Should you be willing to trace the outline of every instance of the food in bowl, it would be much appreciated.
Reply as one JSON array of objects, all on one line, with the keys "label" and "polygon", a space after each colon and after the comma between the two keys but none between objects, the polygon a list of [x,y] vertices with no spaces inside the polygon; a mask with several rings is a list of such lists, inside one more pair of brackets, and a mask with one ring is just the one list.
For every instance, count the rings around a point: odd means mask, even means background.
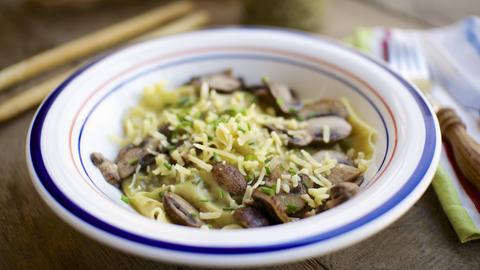
[{"label": "food in bowl", "polygon": [[346,99],[301,100],[291,87],[264,77],[260,85],[246,85],[242,79],[235,77],[229,69],[221,72],[192,78],[188,83],[173,91],[169,91],[161,84],[146,87],[140,104],[130,109],[124,123],[125,137],[118,140],[123,146],[114,162],[99,153],[91,153],[91,159],[109,183],[119,187],[123,192],[122,198],[141,214],[159,221],[198,228],[253,228],[290,222],[309,217],[339,205],[356,194],[374,152],[372,141],[375,131],[357,116]]}]

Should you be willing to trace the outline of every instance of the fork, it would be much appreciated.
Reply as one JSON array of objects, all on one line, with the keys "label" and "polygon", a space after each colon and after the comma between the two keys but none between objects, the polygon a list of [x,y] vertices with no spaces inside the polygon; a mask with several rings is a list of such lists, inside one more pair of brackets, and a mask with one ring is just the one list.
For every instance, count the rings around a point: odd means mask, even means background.
[{"label": "fork", "polygon": [[436,112],[440,125],[444,141],[448,143],[453,151],[455,161],[465,178],[475,185],[478,190],[480,190],[480,144],[467,134],[465,125],[454,110],[450,108],[442,108],[441,104],[432,96],[432,82],[429,68],[423,45],[419,34],[414,32],[406,33],[399,31],[392,31],[388,46],[388,60],[390,67],[415,85],[421,90]]}]

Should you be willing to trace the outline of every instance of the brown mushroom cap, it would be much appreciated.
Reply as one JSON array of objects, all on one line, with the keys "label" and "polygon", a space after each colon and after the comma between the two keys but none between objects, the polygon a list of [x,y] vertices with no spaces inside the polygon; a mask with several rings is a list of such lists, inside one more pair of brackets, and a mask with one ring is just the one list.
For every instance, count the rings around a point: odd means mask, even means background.
[{"label": "brown mushroom cap", "polygon": [[299,130],[292,133],[293,134],[288,137],[288,145],[296,146],[299,147],[306,146],[312,143],[315,139],[313,135],[307,130]]},{"label": "brown mushroom cap", "polygon": [[325,207],[326,209],[330,209],[348,200],[354,196],[358,191],[359,187],[354,183],[347,182],[343,182],[336,185],[330,189],[330,199],[325,203]]},{"label": "brown mushroom cap", "polygon": [[344,153],[339,151],[333,150],[321,150],[317,152],[312,156],[316,161],[321,162],[326,158],[335,159],[339,163],[347,165],[352,166],[354,165],[353,160],[352,160]]},{"label": "brown mushroom cap", "polygon": [[307,205],[305,201],[305,200],[300,197],[300,194],[296,194],[290,193],[289,194],[285,194],[277,195],[276,197],[281,203],[286,211],[287,215],[292,216],[302,211]]},{"label": "brown mushroom cap", "polygon": [[166,214],[171,221],[176,224],[186,226],[195,227],[199,227],[204,224],[202,220],[198,217],[198,211],[188,202],[178,195],[171,192],[165,192],[163,196],[163,203]]},{"label": "brown mushroom cap", "polygon": [[163,152],[164,150],[159,140],[152,137],[147,137],[137,146],[130,144],[121,149],[115,161],[118,167],[119,176],[123,179],[131,175],[136,170],[137,165],[141,165],[142,168],[153,163],[154,161],[156,151],[157,152]]},{"label": "brown mushroom cap", "polygon": [[247,184],[245,178],[236,167],[229,165],[230,164],[216,163],[212,169],[212,173],[213,177],[218,184],[223,187],[226,191],[235,196],[239,196],[244,194]]},{"label": "brown mushroom cap", "polygon": [[120,176],[119,175],[117,165],[113,163],[113,162],[109,160],[100,153],[93,152],[90,156],[92,163],[99,169],[103,176],[106,181],[115,186],[118,186],[121,180]]},{"label": "brown mushroom cap", "polygon": [[281,200],[274,196],[270,196],[259,190],[255,190],[252,195],[252,196],[258,209],[269,217],[270,222],[273,224],[285,223],[289,221],[289,218],[286,212],[286,209]]},{"label": "brown mushroom cap", "polygon": [[204,82],[208,84],[209,88],[219,91],[219,92],[228,93],[232,92],[236,90],[240,90],[243,86],[243,82],[240,78],[236,78],[233,76],[233,72],[229,69],[217,73],[206,75],[207,76],[192,78],[190,83],[194,85],[200,86]]},{"label": "brown mushroom cap", "polygon": [[292,89],[287,86],[287,85],[275,82],[268,81],[266,84],[268,88],[269,92],[275,103],[280,112],[284,114],[292,114],[297,112],[303,108],[303,104],[299,98],[298,94]]},{"label": "brown mushroom cap", "polygon": [[270,225],[269,224],[269,222],[267,218],[260,212],[254,208],[248,206],[246,207],[237,208],[234,213],[233,216],[243,227],[250,228],[261,227]]},{"label": "brown mushroom cap", "polygon": [[361,175],[361,171],[358,168],[351,166],[339,163],[333,168],[332,168],[330,173],[327,177],[328,180],[334,184],[338,184],[344,182],[354,182]]},{"label": "brown mushroom cap", "polygon": [[309,119],[314,117],[325,116],[337,116],[345,119],[348,117],[348,113],[347,109],[343,103],[337,100],[329,99],[322,99],[310,104],[305,106],[298,112],[298,116],[302,119]]},{"label": "brown mushroom cap", "polygon": [[[307,120],[307,129],[314,137],[313,143],[325,144],[334,143],[339,141],[349,136],[353,127],[344,119],[337,116],[321,116],[323,117],[318,117]],[[323,134],[325,126],[328,126],[330,130],[330,134],[329,139],[327,142],[323,140]]]}]

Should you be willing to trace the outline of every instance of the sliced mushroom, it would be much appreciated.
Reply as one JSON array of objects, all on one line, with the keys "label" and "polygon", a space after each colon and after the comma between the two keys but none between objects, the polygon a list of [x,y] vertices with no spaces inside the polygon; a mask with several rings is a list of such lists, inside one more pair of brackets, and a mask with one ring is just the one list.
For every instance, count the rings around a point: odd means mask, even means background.
[{"label": "sliced mushroom", "polygon": [[298,112],[298,116],[302,119],[308,119],[321,116],[337,116],[346,119],[348,116],[348,112],[344,104],[338,100],[328,99],[323,99],[307,105],[303,107],[301,111]]},{"label": "sliced mushroom", "polygon": [[247,184],[245,178],[236,167],[226,164],[218,163],[213,166],[212,174],[216,182],[226,190],[226,191],[235,196],[240,196],[244,194]]},{"label": "sliced mushroom", "polygon": [[252,196],[258,209],[264,213],[268,216],[271,223],[274,224],[285,223],[289,221],[288,215],[287,215],[285,207],[282,202],[278,197],[270,196],[261,191],[257,189],[253,192]]},{"label": "sliced mushroom", "polygon": [[347,165],[352,166],[354,165],[353,161],[345,154],[342,152],[334,150],[320,150],[312,156],[316,161],[321,162],[328,157],[328,158],[337,160],[337,162],[343,164]]},{"label": "sliced mushroom", "polygon": [[290,131],[285,129],[281,129],[276,127],[271,124],[264,124],[265,127],[271,131],[274,131],[278,133],[282,133],[287,135],[288,137],[288,144],[289,146],[293,146],[300,147],[309,145],[314,139],[313,135],[307,130],[303,129],[296,130],[292,130]]},{"label": "sliced mushroom", "polygon": [[118,186],[121,179],[119,175],[117,165],[111,161],[109,160],[100,153],[93,152],[90,156],[91,160],[95,166],[99,169],[103,176],[106,181],[111,184],[115,186]]},{"label": "sliced mushroom", "polygon": [[246,207],[237,208],[234,213],[233,216],[243,227],[247,228],[251,228],[267,226],[269,225],[269,222],[267,218],[260,212],[254,208],[248,206]]},{"label": "sliced mushroom", "polygon": [[218,73],[206,75],[207,76],[191,78],[191,84],[200,86],[203,82],[207,83],[210,88],[216,90],[220,92],[229,93],[241,89],[243,85],[243,81],[239,78],[234,78],[232,71],[229,69]]},{"label": "sliced mushroom", "polygon": [[359,187],[354,183],[347,182],[343,182],[338,184],[331,188],[330,193],[330,199],[325,203],[325,207],[326,209],[330,209],[348,200],[354,196],[358,191]]},{"label": "sliced mushroom", "polygon": [[292,89],[287,86],[287,85],[275,82],[269,82],[266,82],[269,92],[275,103],[280,112],[284,114],[292,114],[297,112],[302,109],[303,104],[299,98],[298,94]]},{"label": "sliced mushroom", "polygon": [[361,175],[361,171],[358,168],[351,166],[339,163],[333,168],[332,168],[330,173],[327,177],[328,180],[334,184],[338,184],[344,182],[354,182]]},{"label": "sliced mushroom", "polygon": [[269,187],[273,187],[277,183],[277,179],[281,178],[282,171],[280,167],[281,166],[276,166],[270,173],[269,175],[265,176],[265,185]]},{"label": "sliced mushroom", "polygon": [[311,179],[308,175],[301,173],[303,174],[299,174],[301,181],[302,185],[307,189],[310,188],[314,188],[318,186],[311,180]]},{"label": "sliced mushroom", "polygon": [[163,195],[163,203],[166,214],[171,221],[176,224],[185,226],[196,227],[201,227],[204,223],[200,220],[197,209],[196,209],[188,202],[178,195],[171,192],[165,192]]},{"label": "sliced mushroom", "polygon": [[[307,120],[307,129],[314,137],[313,143],[325,144],[334,143],[339,141],[347,137],[351,132],[352,128],[350,124],[344,119],[337,116],[321,116],[323,117],[318,117]],[[327,127],[329,130],[329,134],[327,142],[324,139],[324,132]]]},{"label": "sliced mushroom", "polygon": [[139,165],[143,168],[153,163],[156,155],[158,152],[162,152],[163,150],[159,140],[152,137],[148,137],[137,146],[130,144],[121,149],[115,161],[118,167],[119,176],[123,179],[131,175],[135,170],[138,165]]},{"label": "sliced mushroom", "polygon": [[303,212],[303,211],[307,205],[304,199],[301,198],[299,194],[294,194],[291,193],[287,194],[283,194],[275,196],[281,203],[284,207],[288,216],[295,216],[299,213]]},{"label": "sliced mushroom", "polygon": [[309,145],[314,139],[314,137],[309,131],[305,130],[297,130],[299,131],[290,132],[288,140],[288,145],[290,145],[300,147]]}]

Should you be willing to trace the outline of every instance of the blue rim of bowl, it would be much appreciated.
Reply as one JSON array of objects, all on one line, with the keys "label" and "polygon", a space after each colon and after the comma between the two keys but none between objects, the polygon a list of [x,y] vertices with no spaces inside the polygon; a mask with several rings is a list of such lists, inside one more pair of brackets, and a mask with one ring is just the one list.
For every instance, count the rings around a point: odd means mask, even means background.
[{"label": "blue rim of bowl", "polygon": [[438,132],[432,112],[419,92],[412,85],[381,63],[353,49],[341,45],[333,41],[297,31],[266,28],[249,28],[207,29],[194,32],[195,33],[231,31],[261,31],[294,36],[298,38],[305,38],[318,42],[323,42],[341,48],[361,57],[377,65],[399,81],[411,94],[421,110],[425,126],[425,143],[419,163],[405,185],[392,197],[383,204],[369,213],[354,221],[335,229],[315,235],[282,243],[259,246],[227,247],[219,247],[197,246],[180,244],[149,238],[126,231],[105,222],[92,215],[70,200],[55,184],[48,172],[43,159],[40,147],[42,127],[50,108],[58,96],[71,81],[93,65],[105,57],[99,58],[79,69],[55,89],[41,105],[32,121],[27,148],[32,167],[39,181],[51,197],[65,210],[77,218],[85,222],[94,228],[120,238],[134,243],[167,250],[199,254],[222,255],[246,255],[260,253],[282,251],[319,243],[357,229],[373,221],[390,211],[412,193],[430,169],[435,156]]}]

